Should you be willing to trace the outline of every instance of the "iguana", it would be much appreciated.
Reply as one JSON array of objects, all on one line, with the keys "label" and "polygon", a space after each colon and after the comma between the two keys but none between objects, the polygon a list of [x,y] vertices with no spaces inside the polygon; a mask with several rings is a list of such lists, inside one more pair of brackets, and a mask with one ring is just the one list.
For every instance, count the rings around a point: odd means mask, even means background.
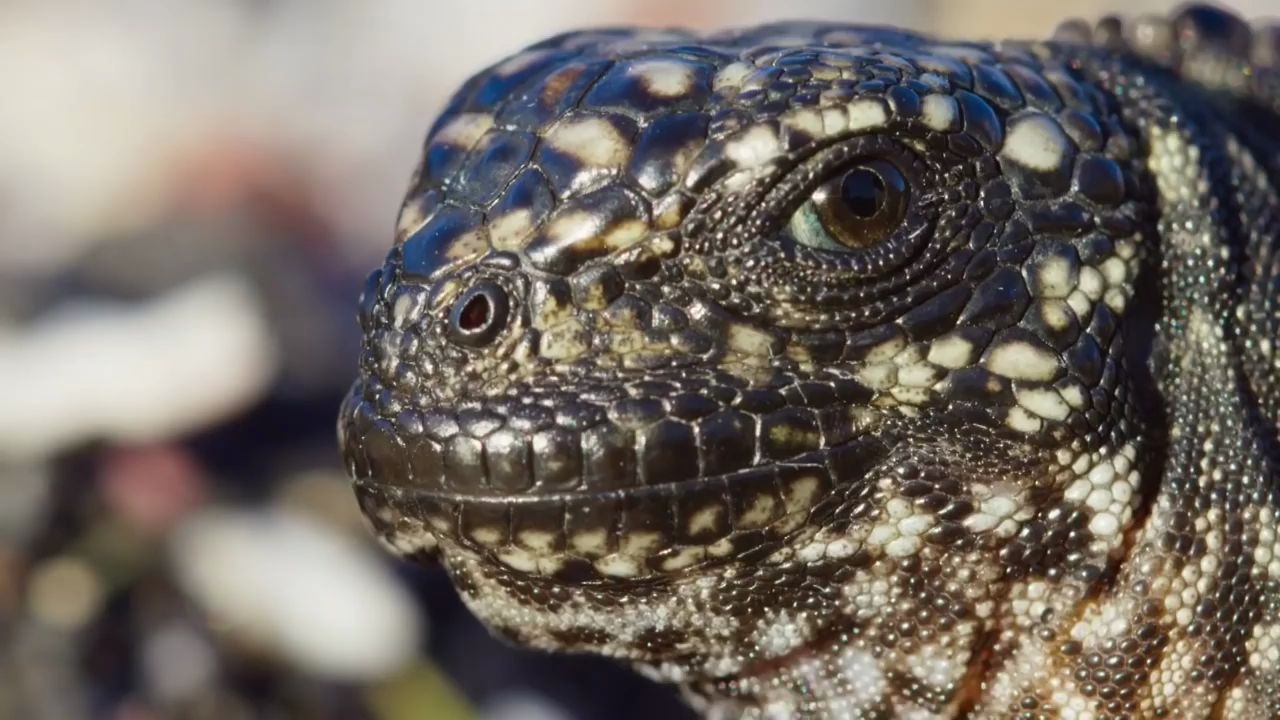
[{"label": "iguana", "polygon": [[1280,31],[1252,27],[1222,10],[1190,6],[1168,17],[1066,24],[1049,42],[959,43],[896,29],[813,23],[774,24],[711,34],[635,29],[572,32],[541,42],[476,75],[456,93],[429,133],[385,263],[368,277],[358,312],[364,335],[358,378],[342,407],[338,433],[361,507],[380,539],[400,555],[441,559],[466,603],[491,629],[522,646],[606,655],[680,687],[708,718],[1280,718],[1280,548],[1277,529],[1280,405]]}]

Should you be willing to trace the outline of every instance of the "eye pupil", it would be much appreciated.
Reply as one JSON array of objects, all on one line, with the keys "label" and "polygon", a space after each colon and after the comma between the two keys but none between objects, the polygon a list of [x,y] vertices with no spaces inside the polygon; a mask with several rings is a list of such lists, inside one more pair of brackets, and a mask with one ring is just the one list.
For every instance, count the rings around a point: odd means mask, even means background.
[{"label": "eye pupil", "polygon": [[866,166],[856,168],[845,175],[841,184],[841,200],[850,213],[859,218],[866,219],[872,218],[878,213],[885,203],[886,190],[884,182],[881,176]]}]

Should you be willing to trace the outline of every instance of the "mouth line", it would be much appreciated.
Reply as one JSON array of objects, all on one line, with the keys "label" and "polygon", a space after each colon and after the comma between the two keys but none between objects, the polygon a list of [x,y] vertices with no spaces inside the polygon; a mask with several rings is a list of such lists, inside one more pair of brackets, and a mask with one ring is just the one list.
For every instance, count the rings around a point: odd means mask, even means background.
[{"label": "mouth line", "polygon": [[574,501],[588,502],[671,496],[693,487],[707,487],[713,484],[725,484],[725,490],[732,490],[727,484],[748,479],[766,473],[786,470],[811,471],[824,466],[828,455],[866,436],[859,436],[839,446],[826,448],[783,460],[770,461],[728,472],[690,478],[674,482],[593,490],[528,493],[515,492],[508,495],[489,495],[441,490],[382,481],[372,478],[355,479],[357,484],[397,491],[399,495],[478,505],[505,506],[533,506]]},{"label": "mouth line", "polygon": [[757,553],[769,554],[781,548],[791,533],[850,502],[858,503],[859,489],[873,468],[889,453],[891,443],[866,432],[837,446],[717,475],[657,485],[535,495],[475,495],[386,483],[367,478],[355,481],[355,489],[367,516],[393,547],[396,533],[411,532],[430,535],[433,546],[452,545],[524,576],[547,576],[561,583],[592,584],[667,576]]}]

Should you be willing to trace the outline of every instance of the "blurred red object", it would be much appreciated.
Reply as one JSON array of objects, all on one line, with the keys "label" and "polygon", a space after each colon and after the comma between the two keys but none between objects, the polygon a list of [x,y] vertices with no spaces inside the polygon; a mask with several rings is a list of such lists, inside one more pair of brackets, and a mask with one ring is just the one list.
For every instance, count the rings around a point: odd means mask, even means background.
[{"label": "blurred red object", "polygon": [[100,465],[99,481],[101,493],[108,508],[137,528],[148,533],[161,534],[171,529],[192,511],[204,504],[208,494],[207,477],[203,469],[189,452],[177,445],[155,445],[149,446],[111,449],[105,452]]}]

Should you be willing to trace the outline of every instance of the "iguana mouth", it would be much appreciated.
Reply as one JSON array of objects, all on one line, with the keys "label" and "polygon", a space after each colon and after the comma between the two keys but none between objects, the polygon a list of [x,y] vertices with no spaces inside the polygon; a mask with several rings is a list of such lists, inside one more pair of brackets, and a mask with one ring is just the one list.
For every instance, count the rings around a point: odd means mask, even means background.
[{"label": "iguana mouth", "polygon": [[[474,408],[456,412],[445,421],[446,411],[427,412],[434,419],[415,437],[386,421],[375,420],[357,385],[344,408],[342,427],[344,455],[367,516],[388,525],[383,535],[412,534],[421,546],[446,545],[491,559],[510,571],[577,583],[632,580],[669,574],[778,549],[793,531],[861,496],[862,479],[889,452],[885,439],[871,433],[879,413],[845,407],[827,413],[811,438],[797,437],[797,416],[816,415],[808,409],[786,408],[755,414],[722,408],[690,424],[699,442],[690,447],[664,441],[672,432],[627,428],[602,415],[600,425],[534,428],[520,412],[486,411],[482,437],[465,434],[479,424],[466,416],[483,412]],[[502,462],[495,449],[515,446],[523,456],[520,462]],[[735,467],[717,473],[709,461],[729,454]],[[770,440],[759,436],[770,428],[786,428],[788,437]],[[654,424],[683,422],[666,415]],[[795,450],[807,443],[818,449]],[[692,474],[672,472],[686,466]],[[728,436],[725,428],[742,431]]]}]

